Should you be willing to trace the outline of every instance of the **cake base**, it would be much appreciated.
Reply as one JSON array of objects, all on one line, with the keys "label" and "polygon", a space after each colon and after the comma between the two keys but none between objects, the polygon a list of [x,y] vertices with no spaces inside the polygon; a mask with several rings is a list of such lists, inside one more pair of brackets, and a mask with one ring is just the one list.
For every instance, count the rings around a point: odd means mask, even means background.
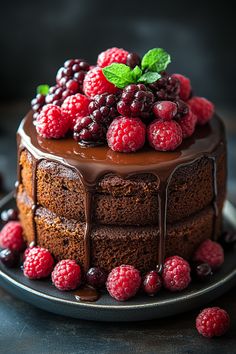
[{"label": "cake base", "polygon": [[[222,268],[216,273],[208,283],[200,283],[194,282],[184,291],[180,293],[172,293],[162,290],[156,297],[149,297],[143,294],[139,294],[134,298],[122,303],[117,302],[106,293],[103,294],[97,302],[91,303],[78,302],[72,292],[60,292],[52,285],[50,280],[42,280],[32,281],[24,277],[22,270],[19,269],[13,270],[6,269],[3,265],[0,265],[0,276],[1,286],[14,296],[44,310],[65,316],[81,319],[100,321],[116,322],[148,320],[170,316],[190,310],[205,305],[209,302],[219,297],[226,292],[236,284],[236,264],[235,249],[225,252],[225,262]],[[236,210],[231,205],[230,214],[228,208],[224,208],[224,217],[228,229],[236,230]],[[10,203],[2,205],[2,210],[8,208],[15,206],[12,198]],[[234,220],[234,224],[229,223]]]}]

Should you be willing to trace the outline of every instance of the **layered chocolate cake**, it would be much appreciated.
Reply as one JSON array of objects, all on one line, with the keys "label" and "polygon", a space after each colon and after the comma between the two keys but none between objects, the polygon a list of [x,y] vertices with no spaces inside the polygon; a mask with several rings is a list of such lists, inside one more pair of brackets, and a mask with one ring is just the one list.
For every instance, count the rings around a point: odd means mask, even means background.
[{"label": "layered chocolate cake", "polygon": [[[197,247],[206,239],[217,239],[220,233],[222,217],[222,209],[226,191],[226,147],[223,123],[215,114],[211,120],[210,113],[200,114],[199,102],[194,102],[194,97],[190,99],[190,90],[186,97],[186,82],[176,75],[175,79],[164,72],[155,76],[155,83],[144,85],[133,83],[122,94],[120,85],[116,86],[106,71],[95,73],[107,78],[106,92],[102,91],[96,80],[89,78],[84,85],[84,93],[72,93],[63,102],[38,106],[25,117],[18,130],[18,176],[17,203],[26,241],[47,248],[57,260],[66,259],[74,259],[86,270],[92,266],[99,266],[108,271],[122,264],[129,264],[143,272],[157,267],[160,271],[165,256],[176,255],[189,259]],[[135,94],[140,103],[144,96],[150,107],[131,104],[136,115],[130,113],[131,118],[127,118],[123,132],[130,128],[130,121],[138,122],[140,129],[146,129],[147,124],[148,138],[140,142],[141,130],[131,144],[118,134],[114,138],[114,125],[125,119],[130,93]],[[114,102],[109,106],[109,119],[98,124],[93,106],[98,102],[97,94],[104,99]],[[74,110],[71,97],[81,100],[81,96],[89,100],[86,114],[77,114],[82,104]],[[66,131],[59,137],[48,133],[59,128],[61,123],[60,119],[71,119]],[[176,129],[173,133],[173,139],[163,134],[170,129],[164,124],[171,121]],[[160,79],[175,83],[170,95],[169,86],[165,84],[161,89]],[[184,129],[189,126],[184,119],[194,121],[191,133]],[[45,125],[54,118],[59,120],[46,131]],[[164,137],[165,148],[154,139],[159,136]],[[128,131],[128,140],[135,136],[135,131]],[[68,133],[69,129],[74,129],[74,138]],[[92,75],[96,69],[92,68],[86,75]],[[49,108],[54,109],[53,113],[48,113]],[[152,125],[159,124],[158,129]],[[197,118],[199,124],[195,127]],[[91,87],[95,81],[95,88]]]}]

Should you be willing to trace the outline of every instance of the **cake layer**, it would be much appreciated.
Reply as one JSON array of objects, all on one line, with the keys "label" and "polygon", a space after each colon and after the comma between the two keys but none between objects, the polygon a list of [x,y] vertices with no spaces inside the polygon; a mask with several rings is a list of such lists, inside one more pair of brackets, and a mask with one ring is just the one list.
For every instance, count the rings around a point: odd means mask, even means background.
[{"label": "cake layer", "polygon": [[[92,221],[96,223],[110,225],[150,225],[158,223],[158,200],[159,182],[155,176],[150,174],[143,174],[126,179],[116,176],[105,176],[101,178],[97,184],[93,199]],[[60,216],[85,222],[85,194],[81,180],[78,172],[57,162],[43,160],[39,162],[37,169],[37,203]],[[203,157],[187,166],[178,168],[172,177],[168,188],[167,207],[167,222],[171,223],[182,219],[201,210],[207,206],[212,202],[214,195],[213,187],[214,185],[212,160]],[[20,161],[23,187],[19,187],[21,192],[24,188],[28,194],[32,199],[32,156],[26,149],[21,152]],[[226,165],[226,155],[224,146],[220,145],[215,153],[217,174],[216,178],[217,182],[217,188],[220,193],[219,199],[225,195]]]},{"label": "cake layer", "polygon": [[[156,226],[122,226],[93,225],[90,237],[91,257],[90,264],[94,266],[101,266],[109,271],[114,267],[124,263],[133,265],[142,271],[146,271],[154,268],[157,263],[159,230]],[[85,230],[85,223],[80,223],[75,220],[69,220],[63,217],[59,217],[55,214],[45,208],[39,207],[36,212],[35,221],[37,233],[37,242],[39,246],[46,247],[54,255],[57,260],[70,258],[74,259],[84,266],[85,252],[84,238]],[[212,207],[208,206],[201,211],[176,223],[167,225],[166,244],[165,252],[166,256],[177,254],[187,259],[189,259],[196,248],[202,241],[212,236],[214,220],[214,213]],[[18,195],[17,202],[20,212],[20,217],[24,230],[26,239],[29,243],[34,240],[34,230],[32,210],[32,202],[25,192]],[[223,200],[218,202],[219,216],[216,226],[216,234],[219,235],[221,224],[221,215]]]}]

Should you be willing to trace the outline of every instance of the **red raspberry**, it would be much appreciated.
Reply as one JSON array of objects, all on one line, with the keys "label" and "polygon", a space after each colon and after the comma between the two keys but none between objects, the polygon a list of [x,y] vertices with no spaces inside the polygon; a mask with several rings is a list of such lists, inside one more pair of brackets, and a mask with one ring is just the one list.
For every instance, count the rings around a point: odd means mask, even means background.
[{"label": "red raspberry", "polygon": [[200,334],[201,334],[205,337],[212,338],[210,337],[221,336],[226,333],[230,326],[230,318],[227,312],[224,310],[218,307],[210,307],[212,308],[207,308],[200,312],[196,319],[196,327],[199,333]]},{"label": "red raspberry", "polygon": [[107,134],[107,139],[108,145],[113,151],[124,152],[133,152],[138,150],[142,148],[145,142],[145,126],[139,118],[117,117],[119,118],[114,119],[108,129]]},{"label": "red raspberry", "polygon": [[161,278],[157,272],[153,270],[146,274],[143,280],[143,288],[144,292],[151,296],[155,295],[158,291],[159,292],[162,286],[162,282]]},{"label": "red raspberry", "polygon": [[177,291],[181,291],[185,289],[189,284],[191,280],[190,272],[191,270],[188,262],[181,257],[177,256],[174,256],[167,258],[164,263],[162,276],[163,280],[163,284],[165,288],[173,292]]},{"label": "red raspberry", "polygon": [[182,142],[182,131],[180,125],[176,122],[172,120],[172,121],[155,120],[148,126],[147,130],[147,134],[149,142],[150,145],[156,150],[160,151],[164,151],[175,150]]},{"label": "red raspberry", "polygon": [[54,263],[54,262],[53,258],[51,254],[47,249],[39,247],[31,247],[27,253],[25,260],[23,264],[24,271],[24,275],[30,279],[39,279],[48,277],[51,273],[53,269]]},{"label": "red raspberry", "polygon": [[184,139],[191,136],[194,133],[197,121],[197,118],[195,114],[194,115],[190,109],[188,113],[189,114],[184,115],[184,116],[177,120],[182,130],[183,139]]},{"label": "red raspberry", "polygon": [[164,120],[171,120],[177,113],[177,106],[174,102],[170,101],[159,101],[161,102],[156,102],[153,106],[153,112],[156,117]]},{"label": "red raspberry", "polygon": [[129,53],[126,50],[119,48],[114,47],[109,49],[99,54],[97,62],[97,65],[103,68],[113,63],[121,63],[126,64],[127,60],[127,57]]},{"label": "red raspberry", "polygon": [[70,129],[72,129],[73,130],[76,123],[77,119],[85,116],[88,115],[88,108],[90,101],[85,95],[78,93],[77,94],[67,97],[63,103],[61,107],[61,109],[62,115],[66,117],[70,122]]},{"label": "red raspberry", "polygon": [[122,265],[115,268],[109,273],[108,278],[106,284],[107,289],[110,295],[114,298],[119,301],[124,301],[136,295],[137,292],[141,284],[141,279],[140,272],[131,265]]},{"label": "red raspberry", "polygon": [[88,71],[88,72],[85,77],[83,85],[83,88],[85,95],[91,98],[98,94],[100,94],[99,95],[104,93],[111,94],[118,92],[118,88],[116,87],[106,79],[100,67],[96,67]]},{"label": "red raspberry", "polygon": [[194,261],[204,263],[208,263],[211,267],[213,270],[219,268],[224,262],[224,251],[221,245],[220,244],[209,239],[207,239],[199,246],[194,255],[193,258]]},{"label": "red raspberry", "polygon": [[81,269],[79,265],[73,260],[67,259],[68,260],[63,260],[58,263],[57,264],[54,269],[52,273],[52,281],[55,286],[60,290],[64,291],[73,290],[77,288],[80,284],[81,282]]},{"label": "red raspberry", "polygon": [[23,260],[24,262],[26,258],[30,252],[33,248],[37,248],[39,246],[34,246],[35,242],[33,240],[33,242],[29,244],[27,248],[25,250],[23,256]]},{"label": "red raspberry", "polygon": [[188,102],[189,105],[192,111],[197,117],[197,122],[199,125],[203,125],[207,123],[212,117],[214,112],[214,107],[213,103],[206,99],[206,98],[194,96]]},{"label": "red raspberry", "polygon": [[3,228],[0,233],[0,247],[3,248],[9,248],[10,250],[17,251],[22,251],[24,247],[23,232],[23,230],[21,224],[17,221],[9,221]]},{"label": "red raspberry", "polygon": [[180,89],[179,96],[183,101],[187,101],[189,98],[192,90],[191,85],[191,84],[190,80],[186,77],[180,74],[173,74],[172,77],[176,78],[180,83]]},{"label": "red raspberry", "polygon": [[40,113],[37,117],[36,122],[36,129],[38,134],[44,138],[54,138],[56,139],[64,137],[67,132],[69,128],[70,122],[67,117],[62,115],[60,107],[57,106],[52,104],[48,104],[43,107]]}]

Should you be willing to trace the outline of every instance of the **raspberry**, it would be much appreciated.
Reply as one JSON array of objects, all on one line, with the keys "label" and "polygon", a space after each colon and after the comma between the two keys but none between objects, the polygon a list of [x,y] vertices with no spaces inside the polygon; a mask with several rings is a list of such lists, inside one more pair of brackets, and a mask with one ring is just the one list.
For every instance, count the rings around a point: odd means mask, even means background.
[{"label": "raspberry", "polygon": [[193,114],[191,110],[188,111],[190,112],[179,119],[177,121],[180,126],[182,130],[183,139],[189,137],[194,133],[196,124],[197,122],[197,118],[195,114]]},{"label": "raspberry", "polygon": [[144,84],[130,84],[123,90],[121,98],[117,105],[117,110],[121,115],[131,117],[135,117],[148,118],[150,114],[154,100],[154,96],[151,91],[148,90]]},{"label": "raspberry", "polygon": [[59,106],[61,106],[65,99],[70,96],[74,94],[74,92],[73,91],[68,89],[65,87],[61,87],[58,85],[56,85],[49,88],[49,91],[45,98],[45,104],[53,104]]},{"label": "raspberry", "polygon": [[86,275],[86,279],[87,283],[95,288],[101,288],[105,285],[107,278],[107,274],[102,268],[96,267],[94,267],[89,269]]},{"label": "raspberry", "polygon": [[21,225],[18,221],[9,221],[3,228],[0,233],[0,247],[3,248],[9,248],[10,250],[17,251],[22,251],[24,247],[23,232]]},{"label": "raspberry", "polygon": [[45,103],[45,98],[46,96],[41,94],[37,94],[36,97],[31,100],[31,107],[34,113],[33,116],[34,119],[36,119],[41,110]]},{"label": "raspberry", "polygon": [[121,63],[126,64],[127,60],[127,57],[129,53],[125,50],[121,48],[118,48],[115,47],[108,49],[105,51],[100,53],[98,57],[97,64],[99,66],[102,68],[107,66],[113,63]]},{"label": "raspberry", "polygon": [[218,307],[210,307],[212,308],[207,308],[200,312],[196,319],[196,325],[197,331],[205,337],[212,338],[210,337],[221,336],[227,332],[230,326],[230,318],[228,314],[225,310]]},{"label": "raspberry", "polygon": [[156,117],[164,120],[171,120],[177,113],[177,106],[174,102],[170,101],[159,101],[161,102],[156,102],[153,107],[153,112]]},{"label": "raspberry", "polygon": [[200,245],[196,251],[193,256],[193,260],[198,262],[207,263],[211,266],[213,270],[214,270],[220,267],[224,262],[224,252],[222,247],[220,244],[209,239],[207,239]]},{"label": "raspberry", "polygon": [[179,96],[181,100],[186,101],[189,99],[192,90],[191,85],[191,84],[190,80],[186,77],[180,74],[173,74],[172,77],[176,78],[180,83],[180,87]]},{"label": "raspberry", "polygon": [[213,103],[206,99],[206,98],[194,96],[188,101],[188,105],[189,105],[192,111],[197,117],[197,122],[199,125],[203,125],[207,123],[212,117],[214,112],[214,107]]},{"label": "raspberry", "polygon": [[148,126],[147,130],[147,134],[149,143],[155,150],[162,151],[168,151],[175,150],[182,142],[182,131],[180,125],[176,122],[172,120],[172,121],[155,120]]},{"label": "raspberry", "polygon": [[76,123],[74,127],[74,132],[73,136],[74,140],[84,146],[94,146],[103,144],[105,142],[106,134],[106,129],[103,125],[96,122],[89,116],[86,116],[82,118],[78,118]]},{"label": "raspberry", "polygon": [[92,115],[93,119],[93,120],[106,126],[110,126],[109,125],[114,118],[118,116],[117,108],[116,108],[119,97],[117,95],[111,94],[101,94],[103,95],[98,95],[94,96],[93,101],[90,102],[88,109],[90,115]]},{"label": "raspberry", "polygon": [[191,280],[190,271],[190,267],[188,262],[182,258],[178,256],[173,256],[166,259],[163,266],[163,271],[162,276],[163,280],[163,284],[165,288],[173,292],[177,291],[181,291],[185,289],[189,284]]},{"label": "raspberry", "polygon": [[29,254],[32,249],[32,248],[36,248],[39,246],[34,246],[30,247],[29,245],[29,247],[25,249],[23,256],[23,261],[25,261],[25,260]]},{"label": "raspberry", "polygon": [[85,95],[91,98],[99,94],[99,95],[104,93],[111,94],[118,92],[118,88],[116,87],[106,79],[100,67],[96,67],[92,69],[86,74],[83,85],[83,87]]},{"label": "raspberry", "polygon": [[62,115],[66,117],[70,122],[70,127],[73,131],[75,125],[78,118],[79,117],[83,117],[87,115],[88,113],[88,108],[90,101],[86,96],[79,93],[75,94],[75,95],[67,97],[63,103],[61,107],[61,109]]},{"label": "raspberry", "polygon": [[126,64],[127,65],[131,67],[132,68],[136,67],[134,66],[139,66],[141,61],[141,60],[137,53],[129,53],[127,57]]},{"label": "raspberry", "polygon": [[54,262],[53,258],[51,254],[47,249],[39,247],[32,247],[28,253],[23,264],[24,271],[24,275],[30,279],[39,279],[48,277],[51,273],[53,269],[54,263]]},{"label": "raspberry", "polygon": [[38,134],[44,138],[60,138],[64,137],[67,132],[69,128],[70,123],[69,119],[61,114],[61,108],[55,105],[49,104],[44,106],[36,120],[36,129]]},{"label": "raspberry", "polygon": [[168,100],[173,101],[178,99],[179,98],[180,84],[179,80],[178,80],[174,77],[169,75],[165,72],[161,72],[162,77],[155,82],[153,83],[148,85],[150,89],[151,89],[155,96],[157,101],[164,100]]},{"label": "raspberry", "polygon": [[57,264],[54,269],[52,273],[52,281],[55,286],[60,290],[64,291],[73,290],[77,288],[80,285],[81,281],[81,269],[79,265],[73,260],[72,260],[66,259],[68,260],[63,260],[58,263]]},{"label": "raspberry", "polygon": [[83,83],[86,72],[89,71],[90,67],[88,63],[82,59],[69,59],[65,61],[64,66],[59,69],[56,76],[56,80],[58,85],[72,91],[73,94],[78,93],[78,92],[83,93]]},{"label": "raspberry", "polygon": [[159,292],[162,286],[162,282],[161,278],[157,272],[155,271],[150,271],[150,272],[146,274],[143,280],[143,288],[144,292],[151,296],[155,295],[158,291]]},{"label": "raspberry", "polygon": [[141,284],[141,277],[139,271],[132,266],[128,265],[122,265],[115,268],[109,273],[108,278],[106,284],[107,289],[110,295],[114,298],[119,301],[124,301],[136,295],[137,291],[138,291]]},{"label": "raspberry", "polygon": [[133,152],[138,150],[142,148],[145,142],[145,126],[139,118],[119,117],[114,119],[108,129],[107,135],[107,139],[108,145],[113,151],[124,152]]}]

